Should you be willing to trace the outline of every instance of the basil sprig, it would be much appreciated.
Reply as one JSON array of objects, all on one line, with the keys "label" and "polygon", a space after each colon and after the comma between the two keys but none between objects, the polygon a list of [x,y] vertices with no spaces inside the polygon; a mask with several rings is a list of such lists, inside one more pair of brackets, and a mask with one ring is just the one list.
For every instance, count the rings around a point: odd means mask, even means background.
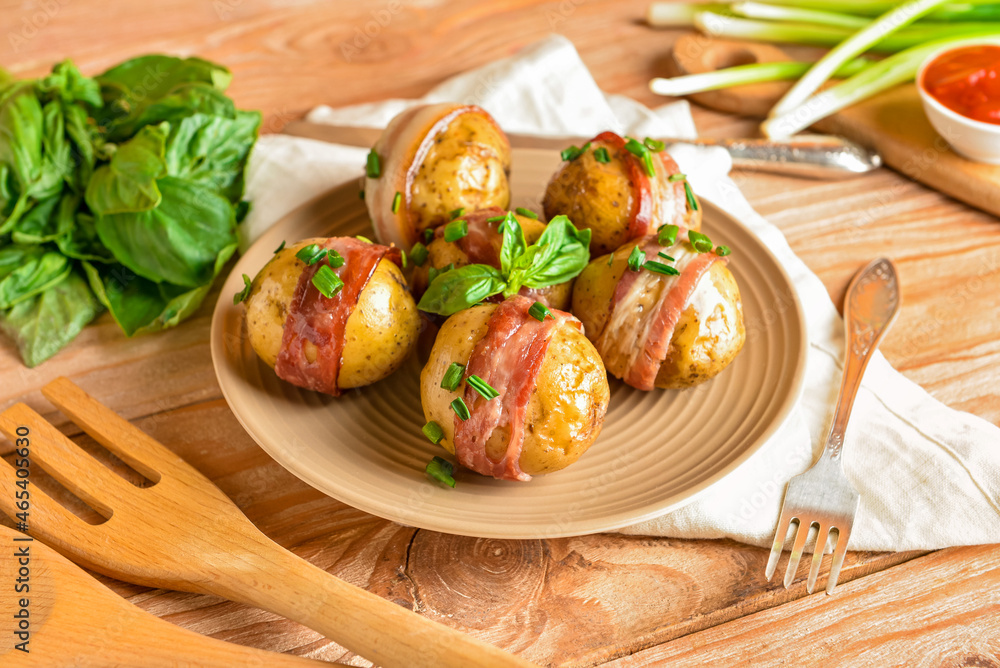
[{"label": "basil sprig", "polygon": [[575,278],[589,262],[590,229],[578,230],[564,214],[553,218],[535,244],[528,246],[521,227],[513,213],[507,213],[502,224],[503,238],[500,254],[500,268],[482,264],[472,264],[441,273],[432,281],[417,307],[426,312],[447,316],[474,305],[496,294],[501,294],[506,298],[518,293],[523,286],[537,289],[559,284]]}]

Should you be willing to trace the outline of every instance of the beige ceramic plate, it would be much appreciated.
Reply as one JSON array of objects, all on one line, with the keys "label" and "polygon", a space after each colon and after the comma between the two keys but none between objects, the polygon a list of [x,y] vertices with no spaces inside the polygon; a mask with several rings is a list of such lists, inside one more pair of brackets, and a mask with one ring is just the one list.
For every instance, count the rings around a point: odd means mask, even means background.
[{"label": "beige ceramic plate", "polygon": [[[241,258],[227,280],[214,313],[211,345],[216,374],[228,403],[246,430],[270,455],[298,477],[327,494],[364,511],[408,525],[449,533],[500,538],[543,538],[599,532],[654,518],[686,503],[737,468],[773,434],[789,414],[802,386],[807,341],[803,316],[788,277],[766,247],[742,225],[706,202],[703,228],[715,242],[733,247],[731,267],[741,289],[748,330],[746,346],[734,363],[715,379],[693,390],[640,392],[612,379],[610,406],[602,433],[590,450],[572,467],[522,483],[492,480],[460,469],[455,490],[429,482],[423,469],[432,456],[446,453],[423,438],[418,383],[420,364],[414,356],[394,375],[374,385],[334,398],[303,390],[282,381],[252,352],[245,330],[242,306],[232,305],[232,295],[243,288],[241,274],[255,275],[284,239],[290,243],[306,237],[371,234],[366,212],[354,183],[324,195],[280,220]],[[512,185],[516,204],[538,209],[541,193],[559,161],[557,152],[515,149]]]}]

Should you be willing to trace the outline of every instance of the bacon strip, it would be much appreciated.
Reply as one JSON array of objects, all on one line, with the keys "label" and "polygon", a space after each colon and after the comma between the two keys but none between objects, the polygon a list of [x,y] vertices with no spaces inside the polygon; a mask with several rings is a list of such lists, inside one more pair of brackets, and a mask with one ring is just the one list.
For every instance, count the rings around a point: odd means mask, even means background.
[{"label": "bacon strip", "polygon": [[[471,412],[468,421],[455,416],[455,448],[460,463],[467,468],[498,479],[525,481],[532,479],[518,466],[524,439],[526,408],[537,383],[538,376],[552,335],[562,323],[567,322],[583,329],[578,320],[568,313],[552,309],[553,317],[540,322],[528,313],[534,301],[517,294],[499,305],[490,317],[487,333],[476,345],[466,367],[466,377],[477,374],[493,387],[500,395],[488,401],[467,385],[463,397]],[[497,462],[486,454],[486,444],[496,429],[509,428],[509,438],[504,456]]]},{"label": "bacon strip", "polygon": [[[459,217],[467,222],[468,234],[455,242],[459,249],[467,255],[470,264],[484,264],[500,268],[500,250],[502,246],[502,235],[498,230],[499,222],[488,222],[489,218],[506,215],[507,211],[498,207],[490,207]],[[440,238],[444,236],[444,225],[435,229],[435,237]]]},{"label": "bacon strip", "polygon": [[609,145],[616,151],[624,155],[624,164],[628,172],[628,176],[633,188],[633,201],[629,221],[629,240],[640,237],[655,231],[650,229],[654,204],[651,183],[640,158],[630,153],[625,149],[626,139],[610,131],[605,131],[595,137],[591,142],[603,142]]},{"label": "bacon strip", "polygon": [[[326,259],[305,268],[299,278],[284,327],[281,345],[275,366],[278,377],[297,386],[337,396],[341,393],[338,382],[341,367],[347,321],[380,261],[386,257],[397,264],[401,264],[401,252],[396,248],[372,244],[348,237],[326,239],[320,246],[339,252],[346,262],[333,270],[344,283],[340,291],[327,299],[312,283],[312,279],[321,266],[330,264]],[[306,341],[315,346],[316,360],[310,363],[305,352]]]}]

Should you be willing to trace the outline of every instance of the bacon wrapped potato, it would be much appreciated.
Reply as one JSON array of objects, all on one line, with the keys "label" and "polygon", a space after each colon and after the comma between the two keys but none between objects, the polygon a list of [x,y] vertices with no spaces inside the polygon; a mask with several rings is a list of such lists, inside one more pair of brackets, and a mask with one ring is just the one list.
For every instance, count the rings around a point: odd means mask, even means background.
[{"label": "bacon wrapped potato", "polygon": [[633,139],[627,140],[612,132],[603,132],[586,144],[583,150],[563,151],[564,161],[547,186],[543,201],[544,212],[547,220],[559,214],[567,215],[578,227],[592,230],[591,252],[594,256],[611,252],[629,241],[656,232],[662,225],[677,225],[684,229],[701,230],[701,207],[673,159],[662,149],[662,145],[650,142],[658,151]]},{"label": "bacon wrapped potato", "polygon": [[694,234],[695,244],[684,233],[679,241],[661,245],[655,234],[627,244],[613,253],[594,259],[577,278],[573,296],[573,313],[583,322],[587,335],[594,343],[610,373],[639,389],[690,387],[714,377],[734,360],[745,342],[745,330],[740,293],[734,277],[727,267],[728,249],[724,246],[715,248],[703,235]]},{"label": "bacon wrapped potato", "polygon": [[307,239],[279,250],[247,287],[243,296],[249,340],[256,354],[284,380],[304,388],[337,395],[344,389],[361,387],[385,378],[399,367],[415,346],[419,332],[419,315],[400,268],[401,255],[399,250],[348,237]]},{"label": "bacon wrapped potato", "polygon": [[463,310],[450,317],[440,329],[428,362],[421,373],[421,396],[425,419],[440,429],[439,444],[457,457],[460,464],[481,474],[507,480],[529,481],[531,476],[559,470],[575,462],[599,435],[610,399],[606,371],[596,350],[582,333],[580,323],[571,314],[553,310],[541,320],[532,300],[518,294],[499,304],[485,304]]},{"label": "bacon wrapped potato", "polygon": [[411,107],[394,118],[374,146],[368,160],[365,184],[365,199],[378,241],[407,250],[421,238],[424,230],[436,227],[451,219],[450,212],[463,208],[468,211],[494,206],[506,208],[510,200],[508,177],[510,166],[510,146],[507,137],[488,113],[478,106],[445,103]]}]

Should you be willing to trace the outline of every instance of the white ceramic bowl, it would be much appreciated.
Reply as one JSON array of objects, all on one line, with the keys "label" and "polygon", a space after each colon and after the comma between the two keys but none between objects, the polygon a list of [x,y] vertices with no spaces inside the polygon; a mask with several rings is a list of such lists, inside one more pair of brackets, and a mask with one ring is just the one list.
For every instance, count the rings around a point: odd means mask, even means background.
[{"label": "white ceramic bowl", "polygon": [[975,161],[993,164],[1000,164],[1000,125],[975,120],[964,116],[948,108],[928,93],[924,86],[924,73],[928,66],[943,53],[960,48],[985,45],[1000,45],[1000,40],[983,40],[960,45],[948,47],[931,54],[921,65],[917,73],[916,82],[925,112],[932,126],[951,146],[958,154]]}]

